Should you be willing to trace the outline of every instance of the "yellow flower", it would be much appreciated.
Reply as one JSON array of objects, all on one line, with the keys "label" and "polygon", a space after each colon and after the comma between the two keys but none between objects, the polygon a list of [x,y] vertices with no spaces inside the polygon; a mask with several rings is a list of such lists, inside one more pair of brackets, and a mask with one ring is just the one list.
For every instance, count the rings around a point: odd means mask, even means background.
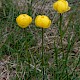
[{"label": "yellow flower", "polygon": [[68,2],[65,0],[59,0],[57,1],[54,3],[53,2],[53,6],[54,10],[55,10],[59,13],[63,13],[71,9],[70,8],[68,5]]},{"label": "yellow flower", "polygon": [[57,0],[60,1],[67,1],[65,0]]},{"label": "yellow flower", "polygon": [[32,17],[28,16],[30,15],[24,14],[20,14],[16,19],[17,24],[22,28],[26,28],[32,21]]},{"label": "yellow flower", "polygon": [[51,21],[47,16],[43,15],[38,15],[35,19],[35,25],[42,28],[49,28],[51,24]]}]

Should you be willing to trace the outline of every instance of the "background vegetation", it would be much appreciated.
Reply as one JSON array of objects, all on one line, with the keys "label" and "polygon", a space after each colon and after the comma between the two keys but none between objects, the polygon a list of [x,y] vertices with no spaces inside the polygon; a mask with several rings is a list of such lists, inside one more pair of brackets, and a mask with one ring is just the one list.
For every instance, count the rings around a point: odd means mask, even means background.
[{"label": "background vegetation", "polygon": [[[44,34],[44,39],[45,65],[45,80],[80,80],[80,0],[68,0],[70,7],[71,5],[71,9],[70,11],[63,14],[63,31],[64,29],[63,36],[63,52],[62,50],[60,44],[60,38],[58,34],[59,19],[59,15],[53,10],[52,5],[54,1],[54,0],[14,0],[2,0],[2,5],[0,8],[0,80],[42,80],[41,65],[41,29],[36,27],[34,24],[34,19],[33,22],[26,30],[22,29],[17,25],[15,20],[18,15],[22,13],[26,13],[34,18],[35,18],[36,15],[40,14],[44,14],[48,16],[52,20],[52,24],[50,28],[49,29],[45,29]],[[64,62],[62,59],[62,52],[66,53],[65,54],[65,58]],[[56,53],[58,56],[58,67],[57,69],[56,60]],[[65,61],[66,59],[67,63],[67,65],[65,65]],[[67,59],[66,57],[67,55],[68,57]]]}]

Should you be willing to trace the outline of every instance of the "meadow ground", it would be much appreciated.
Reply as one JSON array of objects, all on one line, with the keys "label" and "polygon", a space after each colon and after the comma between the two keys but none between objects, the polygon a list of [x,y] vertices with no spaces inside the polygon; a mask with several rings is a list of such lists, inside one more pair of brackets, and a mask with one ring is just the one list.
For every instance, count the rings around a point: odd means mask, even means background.
[{"label": "meadow ground", "polygon": [[[59,31],[59,14],[55,11],[53,10],[52,5],[54,1],[54,0],[12,0],[2,0],[2,4],[0,4],[0,80],[42,80],[42,63],[41,42],[42,44],[41,35],[41,28],[36,27],[34,21],[35,17],[40,14],[44,14],[48,16],[51,20],[52,22],[50,28],[46,29],[44,29],[44,48],[45,72],[45,80],[80,80],[80,0],[68,0],[71,10],[63,14],[62,24],[63,36],[63,40],[62,42],[63,46],[63,50],[61,47]],[[31,16],[32,16],[33,20],[32,24],[28,27],[26,29],[22,29],[17,25],[16,21],[16,17],[20,14],[23,14],[21,13],[26,13]],[[62,59],[63,54],[64,52],[64,59]]]}]

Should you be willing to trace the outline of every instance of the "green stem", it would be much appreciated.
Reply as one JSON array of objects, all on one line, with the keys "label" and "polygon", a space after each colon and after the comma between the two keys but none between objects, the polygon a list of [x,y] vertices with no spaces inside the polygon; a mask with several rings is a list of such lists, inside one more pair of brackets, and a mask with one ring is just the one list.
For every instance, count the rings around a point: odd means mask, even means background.
[{"label": "green stem", "polygon": [[36,60],[35,62],[35,71],[34,69],[35,73],[35,80],[37,80],[36,73]]},{"label": "green stem", "polygon": [[[63,44],[62,40],[63,38],[62,25],[62,14],[60,12],[60,24],[59,28],[60,40],[62,51],[62,58],[63,64],[64,62],[64,55],[63,48]],[[64,71],[63,69],[61,76],[61,78],[62,78]],[[64,64],[63,65],[64,68]]]},{"label": "green stem", "polygon": [[44,80],[44,52],[43,49],[44,51],[43,40],[43,35],[44,31],[42,27],[42,68],[43,80]]},{"label": "green stem", "polygon": [[[62,30],[62,14],[60,12],[60,24],[59,29],[60,37],[60,41],[62,49],[63,52],[63,45],[62,41],[63,37]],[[63,59],[64,57],[64,51],[63,53]]]},{"label": "green stem", "polygon": [[55,44],[55,40],[54,42],[54,47],[55,57],[56,69],[55,75],[56,73],[55,79],[58,80],[59,80],[58,71],[58,50]]},{"label": "green stem", "polygon": [[[30,69],[30,55],[28,49],[28,45],[27,38],[27,34],[26,30],[27,32],[26,28],[24,28],[25,38],[25,53],[26,55],[24,56],[27,56],[27,60],[29,68]],[[31,76],[30,70],[29,70],[28,74],[29,72],[29,76],[31,79],[30,75]]]},{"label": "green stem", "polygon": [[25,51],[26,55],[28,58],[27,59],[28,63],[30,63],[29,56],[28,52],[29,53],[28,51],[28,45],[27,38],[27,34],[26,30],[27,32],[26,28],[24,28],[25,40]]}]

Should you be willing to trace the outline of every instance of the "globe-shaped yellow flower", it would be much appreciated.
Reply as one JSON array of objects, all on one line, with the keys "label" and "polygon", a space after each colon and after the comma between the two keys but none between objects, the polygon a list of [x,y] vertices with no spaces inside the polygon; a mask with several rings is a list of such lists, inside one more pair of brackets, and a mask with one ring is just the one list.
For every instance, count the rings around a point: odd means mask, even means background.
[{"label": "globe-shaped yellow flower", "polygon": [[24,14],[20,14],[16,19],[17,24],[22,28],[26,28],[32,21],[32,17],[28,16],[30,15]]},{"label": "globe-shaped yellow flower", "polygon": [[68,5],[68,2],[65,0],[59,0],[54,3],[53,4],[53,9],[57,11],[59,13],[63,13],[71,9],[70,8]]},{"label": "globe-shaped yellow flower", "polygon": [[51,21],[47,16],[43,15],[38,15],[35,19],[35,25],[42,28],[49,28],[51,24]]},{"label": "globe-shaped yellow flower", "polygon": [[60,1],[67,1],[65,0],[57,0]]}]

